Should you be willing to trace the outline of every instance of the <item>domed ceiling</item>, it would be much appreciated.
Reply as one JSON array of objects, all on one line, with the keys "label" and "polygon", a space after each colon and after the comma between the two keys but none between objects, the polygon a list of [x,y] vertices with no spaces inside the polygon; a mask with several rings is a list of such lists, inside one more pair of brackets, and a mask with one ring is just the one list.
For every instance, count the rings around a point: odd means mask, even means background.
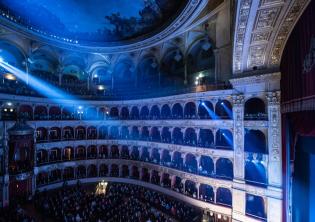
[{"label": "domed ceiling", "polygon": [[24,34],[36,36],[51,42],[67,43],[69,45],[88,47],[108,47],[121,46],[130,44],[145,40],[167,29],[173,23],[178,20],[179,16],[185,14],[184,19],[190,19],[191,15],[198,7],[202,1],[190,0],[22,0],[0,0],[1,20],[1,24],[19,31],[23,31]]}]

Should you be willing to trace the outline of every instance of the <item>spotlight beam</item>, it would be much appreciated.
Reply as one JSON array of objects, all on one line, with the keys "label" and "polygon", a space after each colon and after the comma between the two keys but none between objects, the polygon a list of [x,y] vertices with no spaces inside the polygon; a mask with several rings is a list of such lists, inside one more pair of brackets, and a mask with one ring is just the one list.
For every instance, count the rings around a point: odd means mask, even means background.
[{"label": "spotlight beam", "polygon": [[53,99],[74,99],[74,97],[66,93],[52,85],[42,80],[36,78],[29,73],[27,73],[5,62],[0,60],[0,66],[2,67],[13,74],[20,80],[25,83],[29,85],[29,86],[40,94],[48,98]]}]

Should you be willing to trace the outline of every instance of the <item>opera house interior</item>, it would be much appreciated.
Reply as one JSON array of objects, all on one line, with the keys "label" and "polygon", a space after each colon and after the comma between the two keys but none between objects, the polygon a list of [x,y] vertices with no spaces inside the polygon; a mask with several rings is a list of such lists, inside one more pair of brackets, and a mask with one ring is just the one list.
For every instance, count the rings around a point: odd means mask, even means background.
[{"label": "opera house interior", "polygon": [[0,0],[0,222],[235,222],[315,222],[315,0]]}]

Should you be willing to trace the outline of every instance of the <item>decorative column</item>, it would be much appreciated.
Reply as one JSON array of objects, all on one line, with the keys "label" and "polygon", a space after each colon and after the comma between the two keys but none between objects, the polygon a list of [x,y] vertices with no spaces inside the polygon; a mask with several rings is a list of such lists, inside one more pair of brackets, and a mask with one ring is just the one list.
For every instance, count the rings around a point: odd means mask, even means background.
[{"label": "decorative column", "polygon": [[[276,192],[280,194],[282,193],[282,165],[281,134],[281,124],[280,101],[280,90],[275,92],[267,92],[268,110],[268,151],[269,155],[268,166],[268,189],[271,192]],[[267,197],[267,215],[268,221],[277,222],[282,221],[282,198]]]},{"label": "decorative column", "polygon": [[235,95],[237,96],[233,96],[233,106],[234,128],[233,134],[234,152],[234,179],[238,182],[244,182],[244,168],[245,164],[244,157],[244,120],[243,122],[244,116],[244,96],[242,95]]},{"label": "decorative column", "polygon": [[232,201],[233,199],[232,205],[233,209],[232,216],[236,221],[242,221],[241,217],[242,218],[245,214],[246,206],[245,208],[246,197],[246,193],[244,187],[245,183],[244,179],[245,169],[244,171],[245,166],[244,153],[244,120],[243,122],[244,116],[244,95],[234,95],[233,98],[233,108],[234,128],[233,132],[234,154],[234,162],[233,166],[234,172],[234,182],[235,184],[232,191]]},{"label": "decorative column", "polygon": [[268,106],[268,149],[269,153],[268,168],[268,181],[270,186],[279,187],[279,189],[282,185],[282,159],[281,154],[282,156],[281,149],[281,125],[280,102],[280,92],[278,91],[276,92],[271,92],[267,94]]}]

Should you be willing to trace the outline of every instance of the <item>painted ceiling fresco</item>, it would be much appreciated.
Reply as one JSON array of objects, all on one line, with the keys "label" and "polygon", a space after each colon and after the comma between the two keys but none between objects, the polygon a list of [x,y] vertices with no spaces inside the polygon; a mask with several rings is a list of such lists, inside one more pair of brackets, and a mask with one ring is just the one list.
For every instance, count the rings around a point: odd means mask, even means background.
[{"label": "painted ceiling fresco", "polygon": [[189,0],[0,0],[0,8],[2,17],[23,27],[37,32],[50,37],[67,38],[72,41],[83,43],[104,43],[110,44],[149,37],[160,31],[174,20],[179,15],[186,5]]}]

